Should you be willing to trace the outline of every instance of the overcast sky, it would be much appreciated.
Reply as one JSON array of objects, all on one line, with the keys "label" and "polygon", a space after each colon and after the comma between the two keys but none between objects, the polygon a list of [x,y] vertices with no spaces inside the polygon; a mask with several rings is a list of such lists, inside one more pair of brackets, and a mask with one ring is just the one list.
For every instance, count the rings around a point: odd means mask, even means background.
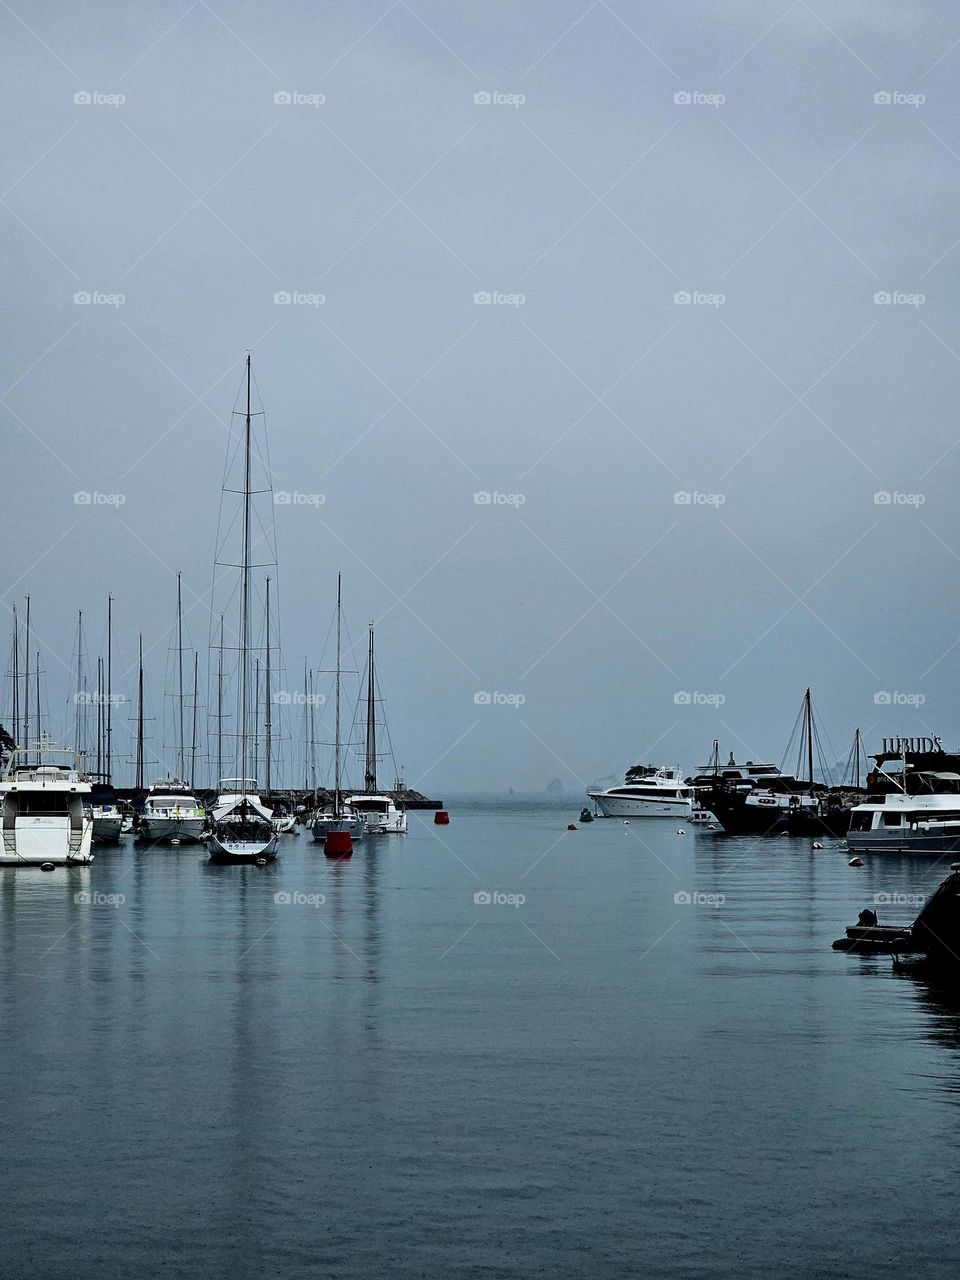
[{"label": "overcast sky", "polygon": [[696,766],[718,736],[725,750],[779,760],[808,683],[837,758],[860,724],[872,749],[884,734],[936,732],[960,742],[960,537],[956,484],[960,455],[960,222],[960,11],[947,0],[677,0],[528,3],[237,3],[77,4],[13,0],[0,10],[5,128],[2,161],[5,606],[31,595],[52,731],[59,736],[71,683],[77,609],[86,614],[91,665],[102,646],[108,590],[115,596],[118,685],[132,695],[137,631],[145,633],[155,754],[164,760],[163,696],[178,569],[183,574],[188,630],[205,672],[214,548],[232,411],[248,347],[266,412],[277,531],[285,687],[299,688],[304,660],[320,668],[340,570],[352,636],[375,618],[390,730],[409,783],[428,791],[580,786],[641,760]]}]

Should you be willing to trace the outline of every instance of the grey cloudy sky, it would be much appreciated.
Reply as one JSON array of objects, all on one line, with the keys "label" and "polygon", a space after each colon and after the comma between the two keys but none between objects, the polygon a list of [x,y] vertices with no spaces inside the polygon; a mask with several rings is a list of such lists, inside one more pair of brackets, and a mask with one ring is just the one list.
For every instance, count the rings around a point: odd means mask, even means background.
[{"label": "grey cloudy sky", "polygon": [[[646,758],[695,765],[717,735],[725,747],[778,760],[807,683],[839,756],[859,723],[875,746],[882,734],[936,732],[958,742],[958,318],[960,123],[956,107],[960,14],[947,0],[736,0],[448,5],[429,0],[332,3],[3,4],[3,456],[8,607],[31,591],[55,732],[65,704],[77,608],[87,611],[91,649],[101,642],[106,591],[114,592],[120,668],[130,667],[138,629],[148,637],[152,701],[160,704],[177,569],[187,585],[192,640],[203,646],[228,423],[248,346],[266,408],[276,490],[325,499],[277,506],[284,658],[292,671],[320,662],[340,569],[353,634],[376,617],[392,735],[411,784],[439,794],[446,788],[541,788],[555,775],[571,788]],[[523,706],[474,704],[478,690],[523,695]],[[75,503],[75,492],[123,495],[123,506]],[[877,705],[881,692],[924,696],[923,705]],[[323,295],[323,305],[275,302],[275,294]],[[723,696],[723,705],[677,703],[680,693]],[[475,503],[477,492],[519,496],[523,501]],[[524,298],[478,305],[478,292]],[[82,292],[125,300],[75,303]]]}]

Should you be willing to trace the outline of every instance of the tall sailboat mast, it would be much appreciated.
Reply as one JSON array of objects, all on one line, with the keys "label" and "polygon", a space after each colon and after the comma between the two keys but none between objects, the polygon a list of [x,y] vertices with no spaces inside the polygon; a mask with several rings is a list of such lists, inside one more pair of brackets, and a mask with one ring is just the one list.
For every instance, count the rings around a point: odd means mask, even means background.
[{"label": "tall sailboat mast", "polygon": [[310,732],[310,706],[308,692],[307,663],[304,658],[303,692],[304,696],[303,744],[304,752],[304,790],[308,790],[309,782],[309,754]]},{"label": "tall sailboat mast", "polygon": [[340,729],[341,693],[341,577],[338,572],[337,609],[336,642],[335,708],[335,768],[334,772],[335,788],[335,796],[334,813],[336,818],[341,818],[341,752]]},{"label": "tall sailboat mast", "polygon": [[20,677],[19,666],[19,624],[17,606],[13,605],[13,693],[12,716],[12,736],[16,741],[20,736],[20,722],[19,715],[20,707],[19,684]]},{"label": "tall sailboat mast", "polygon": [[259,719],[261,678],[260,673],[260,659],[257,655],[254,660],[253,715],[253,747],[251,776],[259,780],[260,753],[261,745],[261,724]]},{"label": "tall sailboat mast", "polygon": [[99,656],[97,670],[97,740],[96,773],[99,779],[102,774],[104,759],[103,749],[104,745],[103,712],[104,663],[102,656]]},{"label": "tall sailboat mast", "polygon": [[83,646],[82,609],[78,614],[77,653],[77,674],[75,700],[75,715],[74,748],[78,754],[82,754],[85,745],[83,740],[85,736],[82,732],[84,711],[83,700],[83,670],[82,666]]},{"label": "tall sailboat mast", "polygon": [[812,787],[814,780],[814,773],[813,752],[814,748],[813,739],[814,735],[811,691],[808,686],[805,695],[807,744],[808,772],[809,781]]},{"label": "tall sailboat mast", "polygon": [[111,782],[112,766],[112,596],[108,594],[107,660],[106,708],[105,774],[107,783]]},{"label": "tall sailboat mast", "polygon": [[265,786],[268,796],[271,789],[272,722],[271,658],[270,609],[270,587],[271,579],[267,575],[266,582],[266,658],[265,681]]},{"label": "tall sailboat mast", "polygon": [[222,699],[223,677],[223,640],[224,618],[221,614],[218,656],[217,687],[217,779],[218,786],[223,774],[222,745],[222,722],[223,716]]},{"label": "tall sailboat mast", "polygon": [[26,600],[25,644],[24,653],[25,657],[24,672],[23,740],[24,749],[29,751],[30,731],[30,609],[31,602],[28,594]]},{"label": "tall sailboat mast", "polygon": [[375,792],[377,788],[377,759],[374,654],[374,625],[370,622],[369,628],[368,661],[367,704],[365,778],[365,789],[369,792]]},{"label": "tall sailboat mast", "polygon": [[177,765],[176,774],[178,779],[182,780],[186,777],[185,758],[183,665],[182,605],[181,575],[178,571],[177,576],[177,638],[178,684],[177,692],[178,700],[178,724]]},{"label": "tall sailboat mast", "polygon": [[311,667],[309,674],[309,701],[308,705],[309,717],[309,732],[310,746],[309,753],[310,785],[315,797],[317,789],[316,744],[315,707],[313,672]]},{"label": "tall sailboat mast", "polygon": [[240,711],[241,720],[240,731],[240,774],[242,779],[246,779],[248,772],[248,727],[250,670],[249,653],[249,616],[250,612],[249,589],[251,532],[251,357],[248,352],[246,359],[246,404],[244,442],[244,480],[243,495],[244,503],[242,549],[242,565],[240,635],[240,670],[241,684]]},{"label": "tall sailboat mast", "polygon": [[195,782],[197,745],[197,716],[198,694],[198,653],[194,650],[193,692],[192,731],[191,751],[190,784],[191,790],[195,787]]},{"label": "tall sailboat mast", "polygon": [[143,790],[144,772],[143,748],[144,744],[144,686],[142,633],[139,637],[139,658],[138,681],[136,757],[135,770],[135,785],[138,790]]}]

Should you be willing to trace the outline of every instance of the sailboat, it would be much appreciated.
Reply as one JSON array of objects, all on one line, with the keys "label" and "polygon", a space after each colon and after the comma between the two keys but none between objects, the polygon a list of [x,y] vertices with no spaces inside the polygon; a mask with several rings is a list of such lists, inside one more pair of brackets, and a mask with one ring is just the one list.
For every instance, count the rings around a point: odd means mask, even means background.
[{"label": "sailboat", "polygon": [[[140,834],[153,842],[168,841],[178,844],[181,840],[196,841],[201,840],[206,824],[206,814],[186,780],[186,746],[184,710],[183,627],[181,576],[177,573],[177,695],[178,705],[177,728],[177,761],[176,772],[155,782],[148,791],[140,821]],[[194,670],[193,743],[192,762],[195,758],[197,686],[196,657],[195,653]]]},{"label": "sailboat", "polygon": [[[104,683],[104,672],[102,662],[98,662],[97,720],[98,724],[97,777],[91,792],[92,831],[94,844],[116,844],[123,833],[126,813],[113,787],[112,780],[112,713],[113,707],[112,672],[112,596],[108,596],[107,633],[107,658]],[[77,712],[76,734],[77,750],[81,750],[80,744],[85,735],[85,728],[82,724],[81,707],[86,700],[81,692],[83,680],[83,634],[81,613],[78,618]]]},{"label": "sailboat", "polygon": [[349,835],[352,842],[364,837],[366,829],[364,818],[353,813],[345,803],[341,785],[342,746],[340,733],[341,717],[341,579],[338,573],[336,629],[335,718],[334,796],[331,808],[315,817],[312,827],[314,841],[325,842],[329,833],[337,832]]},{"label": "sailboat", "polygon": [[377,689],[374,659],[374,627],[371,622],[368,633],[365,761],[364,792],[347,796],[345,803],[352,812],[365,817],[367,834],[405,834],[407,830],[407,815],[405,809],[396,803],[392,794],[379,792],[377,785],[377,724],[376,717]]},{"label": "sailboat", "polygon": [[251,359],[248,353],[246,360],[243,447],[243,504],[240,600],[239,671],[239,777],[219,779],[217,802],[214,806],[206,842],[211,860],[217,862],[240,863],[271,861],[276,857],[279,835],[273,824],[273,812],[263,802],[258,793],[258,784],[250,769],[251,727],[251,711],[256,716],[256,705],[251,699],[251,616],[252,496]]},{"label": "sailboat", "polygon": [[732,756],[726,765],[721,765],[716,750],[711,765],[691,781],[699,800],[717,817],[727,835],[845,835],[849,824],[850,800],[845,790],[816,780],[814,769],[815,750],[822,757],[820,738],[814,716],[812,694],[807,688],[785,754],[786,758],[799,734],[797,764],[794,774],[786,774],[774,765],[735,762]]}]

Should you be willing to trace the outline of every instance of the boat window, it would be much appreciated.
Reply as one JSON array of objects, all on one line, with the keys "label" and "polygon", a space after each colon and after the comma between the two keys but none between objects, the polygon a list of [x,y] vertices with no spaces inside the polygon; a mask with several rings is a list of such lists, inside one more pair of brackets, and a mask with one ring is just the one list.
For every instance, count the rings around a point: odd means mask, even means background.
[{"label": "boat window", "polygon": [[882,816],[882,825],[889,827],[898,827],[902,825],[902,814],[899,812],[885,812]]},{"label": "boat window", "polygon": [[63,816],[69,812],[69,794],[62,792],[39,792],[18,792],[18,812],[25,816]]},{"label": "boat window", "polygon": [[873,814],[869,812],[864,813],[856,813],[852,814],[850,822],[850,831],[859,832],[869,831],[871,829]]}]

